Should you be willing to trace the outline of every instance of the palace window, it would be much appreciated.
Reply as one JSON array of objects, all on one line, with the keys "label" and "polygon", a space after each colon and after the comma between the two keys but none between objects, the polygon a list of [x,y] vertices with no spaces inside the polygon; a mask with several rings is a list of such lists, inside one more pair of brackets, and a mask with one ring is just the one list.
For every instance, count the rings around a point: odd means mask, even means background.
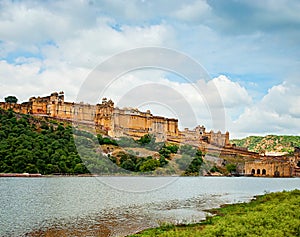
[{"label": "palace window", "polygon": [[257,173],[259,176],[260,172],[260,169],[257,169]]},{"label": "palace window", "polygon": [[266,175],[266,170],[264,168],[262,171],[262,175]]}]

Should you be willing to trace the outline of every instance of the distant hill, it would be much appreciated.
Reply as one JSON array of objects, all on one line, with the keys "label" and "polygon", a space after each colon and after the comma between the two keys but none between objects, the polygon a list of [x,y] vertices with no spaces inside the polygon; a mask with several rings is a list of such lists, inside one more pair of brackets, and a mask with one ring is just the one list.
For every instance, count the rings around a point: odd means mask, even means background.
[{"label": "distant hill", "polygon": [[247,147],[250,151],[259,152],[263,151],[270,152],[284,152],[293,153],[294,149],[295,146],[300,147],[300,136],[296,136],[276,135],[269,135],[265,136],[251,136],[241,139],[235,139],[231,140],[231,143],[241,147]]}]

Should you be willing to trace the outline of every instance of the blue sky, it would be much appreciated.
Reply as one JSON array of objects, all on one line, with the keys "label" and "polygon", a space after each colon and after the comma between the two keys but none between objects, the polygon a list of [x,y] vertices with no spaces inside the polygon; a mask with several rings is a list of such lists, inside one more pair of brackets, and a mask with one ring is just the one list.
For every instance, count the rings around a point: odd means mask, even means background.
[{"label": "blue sky", "polygon": [[[299,135],[300,109],[300,13],[300,2],[296,0],[203,0],[181,1],[134,1],[109,0],[97,1],[78,0],[70,1],[12,1],[2,0],[0,4],[0,99],[8,95],[15,95],[23,102],[33,95],[45,95],[55,91],[65,90],[67,100],[71,101],[75,99],[81,85],[89,73],[104,60],[125,50],[146,46],[166,47],[190,56],[202,65],[219,91],[223,102],[226,115],[226,130],[230,131],[234,138],[249,135],[282,134],[292,134]],[[156,82],[167,84],[171,87],[178,88],[186,97],[193,108],[199,107],[195,112],[199,122],[208,127],[213,127],[207,117],[202,114],[208,113],[196,99],[197,95],[188,87],[188,83],[169,73],[152,72],[151,77],[156,77]],[[136,73],[122,78],[129,83],[124,83],[122,88],[117,85],[110,90],[109,97],[117,101],[125,89],[129,90],[144,80],[150,80],[149,75]],[[164,109],[156,112],[164,115]]]}]

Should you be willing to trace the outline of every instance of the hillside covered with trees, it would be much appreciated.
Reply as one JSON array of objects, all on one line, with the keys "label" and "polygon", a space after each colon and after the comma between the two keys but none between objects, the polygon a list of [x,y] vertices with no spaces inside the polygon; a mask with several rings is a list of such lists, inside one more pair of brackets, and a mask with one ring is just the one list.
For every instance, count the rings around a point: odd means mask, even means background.
[{"label": "hillside covered with trees", "polygon": [[[138,140],[126,137],[115,140],[100,134],[96,135],[85,130],[72,127],[70,123],[57,121],[51,118],[35,117],[15,113],[11,110],[7,111],[0,109],[0,173],[40,173],[44,175],[51,174],[104,174],[137,172],[150,173],[155,171],[161,174],[169,174],[178,173],[184,175],[198,175],[203,162],[201,151],[193,147],[186,145],[180,147],[176,145],[155,142],[155,137],[150,135],[146,135]],[[143,151],[147,151],[150,155],[144,156],[133,149],[138,149]],[[176,153],[177,158],[173,159]]]},{"label": "hillside covered with trees", "polygon": [[10,111],[0,110],[0,172],[7,173],[21,173],[25,172],[32,173],[50,174],[57,173],[88,173],[88,171],[83,164],[76,150],[72,133],[72,128],[63,124],[60,124],[55,121],[47,121],[26,115],[20,115]]},{"label": "hillside covered with trees", "polygon": [[259,152],[284,152],[293,153],[294,149],[294,147],[300,147],[300,136],[289,136],[279,135],[281,136],[275,135],[268,135],[263,137],[261,136],[252,136],[241,139],[237,139],[231,140],[231,143],[241,147],[247,147],[250,151]]}]

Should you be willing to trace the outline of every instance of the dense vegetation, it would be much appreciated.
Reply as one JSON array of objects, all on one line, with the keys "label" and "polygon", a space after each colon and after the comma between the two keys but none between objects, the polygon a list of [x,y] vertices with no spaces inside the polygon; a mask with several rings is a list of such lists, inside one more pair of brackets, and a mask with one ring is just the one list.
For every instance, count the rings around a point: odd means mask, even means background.
[{"label": "dense vegetation", "polygon": [[[115,140],[98,134],[97,136],[87,131],[80,129],[75,129],[67,123],[62,123],[49,119],[17,114],[10,110],[6,111],[0,109],[0,173],[21,173],[25,172],[30,173],[53,174],[57,173],[62,174],[83,174],[87,173],[102,174],[106,174],[136,172],[150,172],[154,171],[158,168],[166,167],[172,158],[172,154],[180,153],[183,158],[176,160],[181,170],[185,170],[184,175],[198,175],[201,166],[203,162],[201,152],[190,146],[183,146],[179,149],[177,145],[155,142],[155,137],[148,134],[137,140],[131,138],[125,137]],[[140,156],[132,151],[124,151],[125,146],[127,148],[141,148],[148,150],[157,155],[156,158],[150,155],[145,157]],[[104,146],[115,151],[114,153],[102,150]],[[161,173],[170,174],[170,173],[161,171]]]},{"label": "dense vegetation", "polygon": [[58,173],[88,173],[88,171],[83,164],[76,150],[73,138],[71,127],[60,124],[43,121],[27,115],[20,115],[16,114],[11,111],[6,111],[0,110],[0,172],[9,173],[24,173],[22,172],[47,174]]},{"label": "dense vegetation", "polygon": [[241,139],[237,139],[231,140],[231,143],[241,147],[247,147],[250,151],[261,152],[265,151],[286,152],[291,153],[294,151],[294,147],[300,147],[300,136],[285,136],[269,135],[264,137],[258,136],[252,136],[245,138]]},{"label": "dense vegetation", "polygon": [[300,211],[299,207],[300,199],[300,190],[293,190],[295,191],[268,194],[258,197],[249,203],[245,203],[230,205],[211,211],[216,215],[212,217],[208,217],[205,222],[198,224],[183,226],[165,225],[159,228],[146,230],[140,234],[132,235],[138,237],[156,236],[159,237],[180,237],[207,236],[211,237],[216,236],[232,237],[243,236],[276,236],[280,237],[293,236],[300,236]]}]

